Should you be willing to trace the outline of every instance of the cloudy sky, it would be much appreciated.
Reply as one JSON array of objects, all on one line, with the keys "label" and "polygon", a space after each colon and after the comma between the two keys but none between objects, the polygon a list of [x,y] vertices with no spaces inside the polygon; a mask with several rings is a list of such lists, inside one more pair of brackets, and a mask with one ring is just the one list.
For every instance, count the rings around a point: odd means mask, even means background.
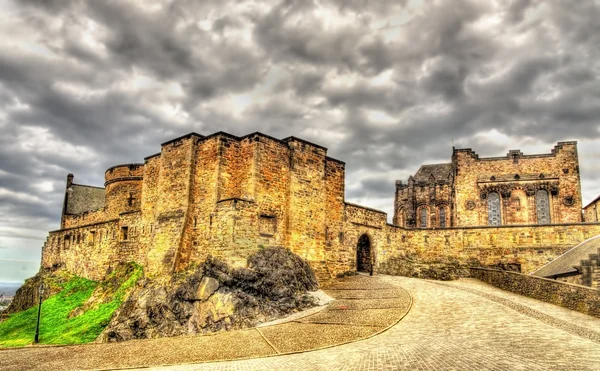
[{"label": "cloudy sky", "polygon": [[58,229],[66,175],[73,171],[76,183],[102,185],[104,169],[118,163],[141,162],[145,156],[158,152],[160,143],[191,131],[208,134],[221,130],[240,136],[257,130],[276,137],[297,136],[328,147],[329,155],[347,162],[347,200],[387,211],[391,218],[395,178],[406,180],[422,163],[449,162],[452,147],[470,147],[483,156],[505,155],[512,148],[528,153],[548,153],[558,140],[578,140],[584,204],[600,194],[600,1],[352,0],[244,1],[212,0],[134,1],[0,0],[0,241],[0,281],[18,281],[34,274],[39,266],[40,250],[48,230]]}]

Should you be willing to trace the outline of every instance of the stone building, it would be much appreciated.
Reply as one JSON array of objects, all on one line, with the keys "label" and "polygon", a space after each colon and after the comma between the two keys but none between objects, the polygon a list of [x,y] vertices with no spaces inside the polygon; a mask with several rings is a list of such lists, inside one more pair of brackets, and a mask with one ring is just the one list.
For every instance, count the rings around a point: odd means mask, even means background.
[{"label": "stone building", "polygon": [[310,261],[317,270],[325,269],[325,251],[332,257],[343,236],[342,225],[344,218],[344,162],[325,156],[327,151],[324,147],[293,137],[280,140],[258,133],[240,137],[221,132],[206,136],[194,133],[162,143],[160,153],[146,157],[144,162],[113,166],[105,172],[104,188],[73,184],[73,174],[68,176],[60,231],[52,232],[44,248],[43,265],[62,264],[85,276],[100,277],[111,263],[121,260],[138,261],[151,274],[158,275],[184,269],[193,263],[202,261],[210,254],[224,259],[233,264],[244,264],[247,256],[260,246],[280,245],[290,247],[294,252]]},{"label": "stone building", "polygon": [[[407,215],[395,213],[394,224],[388,224],[386,212],[345,202],[345,162],[328,157],[326,148],[295,137],[278,139],[259,133],[239,137],[220,132],[207,136],[193,133],[162,143],[160,152],[145,158],[143,163],[117,165],[106,170],[104,188],[75,184],[73,174],[68,174],[60,229],[50,232],[42,249],[42,267],[61,267],[85,278],[100,279],[116,262],[138,262],[149,277],[165,277],[204,261],[209,254],[237,266],[244,265],[248,256],[262,246],[285,246],[309,262],[321,280],[349,271],[394,273],[395,259],[407,256],[424,262],[447,257],[469,265],[474,259],[484,266],[511,265],[526,273],[533,272],[582,241],[600,234],[600,223],[581,223],[581,201],[575,142],[559,143],[551,154],[526,156],[517,151],[501,158],[481,159],[470,150],[454,150],[451,163],[423,167],[409,181],[409,186],[398,185],[396,211],[401,204]],[[539,194],[547,191],[547,215],[550,223],[537,223]],[[499,201],[498,225],[487,226],[489,199]],[[444,225],[451,228],[410,228],[424,207],[427,227]]]},{"label": "stone building", "polygon": [[583,208],[584,220],[586,222],[592,223],[596,223],[600,221],[600,194],[599,196]]},{"label": "stone building", "polygon": [[549,154],[525,155],[518,150],[511,150],[506,156],[500,157],[481,158],[470,149],[453,149],[452,157],[449,163],[422,166],[414,176],[409,177],[407,184],[397,181],[396,185],[394,223],[399,226],[422,228],[437,228],[483,226],[582,223],[581,208],[581,192],[578,159],[576,142],[559,142]]}]

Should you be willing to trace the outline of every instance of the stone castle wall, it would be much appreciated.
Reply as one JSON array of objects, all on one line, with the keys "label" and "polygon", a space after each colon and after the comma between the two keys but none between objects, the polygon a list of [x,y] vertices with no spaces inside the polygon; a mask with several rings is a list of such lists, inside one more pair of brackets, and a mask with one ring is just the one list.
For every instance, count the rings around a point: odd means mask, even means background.
[{"label": "stone castle wall", "polygon": [[600,297],[597,290],[590,288],[529,275],[525,275],[513,272],[476,268],[471,270],[471,276],[505,290],[513,292],[567,308],[600,318]]},{"label": "stone castle wall", "polygon": [[585,207],[583,211],[584,213],[584,220],[585,222],[594,223],[600,222],[600,197],[599,197]]},{"label": "stone castle wall", "polygon": [[600,235],[600,224],[580,224],[542,225],[456,228],[440,229],[407,229],[388,225],[384,234],[389,236],[391,243],[382,245],[378,249],[378,262],[383,262],[390,258],[411,255],[423,261],[433,261],[446,258],[452,258],[465,265],[480,264],[484,266],[519,265],[522,273],[531,273],[579,243],[593,236]]},{"label": "stone castle wall", "polygon": [[581,223],[581,195],[577,148],[575,142],[559,142],[550,154],[534,155],[524,155],[518,151],[511,151],[506,157],[482,158],[469,149],[454,150],[452,160],[456,173],[454,186],[456,190],[454,216],[457,226],[479,226],[488,224],[487,195],[494,192],[501,196],[501,225],[522,224],[538,224],[536,209],[536,191],[542,189],[548,191],[550,200],[550,223]]},{"label": "stone castle wall", "polygon": [[[411,229],[387,224],[387,215],[380,211],[345,202],[345,163],[328,157],[326,148],[292,137],[282,140],[256,133],[241,138],[220,132],[206,137],[193,133],[161,144],[161,152],[145,158],[144,164],[119,165],[106,171],[106,196],[104,207],[73,215],[65,213],[61,229],[51,232],[44,246],[42,263],[43,267],[62,266],[75,274],[94,279],[100,279],[108,268],[118,262],[135,261],[142,265],[150,276],[168,275],[204,261],[209,254],[223,259],[234,265],[245,265],[247,256],[262,246],[284,246],[309,261],[321,279],[357,269],[358,241],[365,234],[375,268],[393,257],[409,254],[420,258],[453,257],[466,264],[472,258],[485,265],[508,263],[520,264],[523,272],[532,271],[587,237],[600,233],[598,224],[577,224]],[[450,196],[448,185],[440,185],[439,190],[418,190],[417,199],[445,201]],[[563,215],[567,212],[555,205],[555,209]]]}]

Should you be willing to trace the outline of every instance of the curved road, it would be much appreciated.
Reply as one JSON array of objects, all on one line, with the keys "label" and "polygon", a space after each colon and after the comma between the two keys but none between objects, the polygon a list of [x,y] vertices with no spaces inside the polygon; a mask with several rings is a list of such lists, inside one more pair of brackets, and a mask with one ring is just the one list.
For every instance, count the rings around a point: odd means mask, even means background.
[{"label": "curved road", "polygon": [[237,361],[208,363],[155,368],[165,370],[406,370],[600,370],[600,319],[563,309],[559,307],[500,290],[475,280],[467,279],[446,283],[399,277],[379,276],[373,278],[408,290],[413,297],[413,307],[405,318],[387,331],[372,338],[336,347],[304,353]]}]

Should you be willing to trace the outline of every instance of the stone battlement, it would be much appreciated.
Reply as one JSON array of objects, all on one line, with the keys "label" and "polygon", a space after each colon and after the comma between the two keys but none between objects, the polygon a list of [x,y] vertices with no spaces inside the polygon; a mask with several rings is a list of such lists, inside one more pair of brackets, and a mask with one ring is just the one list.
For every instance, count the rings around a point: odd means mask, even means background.
[{"label": "stone battlement", "polygon": [[[134,261],[142,265],[149,276],[169,275],[203,261],[210,254],[236,266],[245,264],[247,256],[262,246],[284,246],[308,261],[321,279],[356,270],[369,271],[393,256],[408,254],[426,257],[451,256],[465,262],[477,258],[482,264],[493,265],[506,262],[523,267],[523,271],[532,271],[587,237],[600,233],[600,225],[571,223],[568,218],[560,225],[539,226],[482,227],[478,223],[453,225],[442,228],[433,224],[424,229],[415,229],[401,223],[388,224],[385,212],[345,202],[345,163],[327,156],[327,148],[296,137],[277,139],[257,132],[241,137],[219,132],[207,136],[191,133],[162,143],[160,152],[145,158],[143,163],[116,165],[105,172],[105,189],[74,184],[72,174],[67,178],[61,228],[50,233],[44,245],[42,263],[43,267],[62,266],[75,274],[94,279],[101,278],[109,268],[119,262]],[[425,186],[428,197],[434,196],[436,207],[446,207],[449,219],[455,204],[450,197],[456,183],[455,162],[422,168],[409,182],[408,190],[422,183],[434,182],[436,192]],[[534,172],[523,168],[523,181],[532,181]],[[472,174],[476,189],[480,175],[488,175],[487,170]],[[549,182],[558,171],[543,170],[548,176],[543,182]],[[427,205],[421,199],[415,206]],[[574,169],[575,161],[565,165]],[[574,194],[577,209],[578,194]],[[397,189],[404,188],[399,181]]]}]

